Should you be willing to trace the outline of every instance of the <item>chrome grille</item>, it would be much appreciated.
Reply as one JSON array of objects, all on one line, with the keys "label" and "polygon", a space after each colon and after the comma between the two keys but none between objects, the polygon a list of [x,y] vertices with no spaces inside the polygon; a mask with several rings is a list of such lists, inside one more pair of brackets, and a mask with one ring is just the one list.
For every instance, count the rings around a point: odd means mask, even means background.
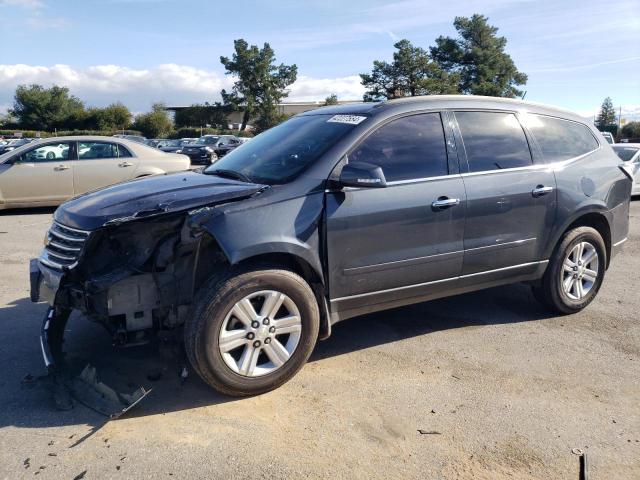
[{"label": "chrome grille", "polygon": [[82,248],[90,233],[89,231],[80,230],[68,227],[54,221],[47,234],[47,240],[45,248],[40,259],[40,261],[44,264],[57,269],[63,269],[63,267],[72,267],[76,264]]}]

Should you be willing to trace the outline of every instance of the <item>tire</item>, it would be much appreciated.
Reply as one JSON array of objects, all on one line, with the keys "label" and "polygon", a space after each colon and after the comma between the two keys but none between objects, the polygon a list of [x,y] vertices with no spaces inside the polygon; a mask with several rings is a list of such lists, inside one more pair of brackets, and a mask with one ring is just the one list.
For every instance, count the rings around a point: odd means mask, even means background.
[{"label": "tire", "polygon": [[[578,312],[585,308],[595,299],[604,279],[607,262],[607,255],[604,241],[598,231],[590,227],[579,227],[566,232],[553,254],[540,285],[533,287],[533,293],[535,298],[552,311],[562,314],[570,314]],[[590,256],[593,251],[598,255],[594,258]],[[582,261],[592,259],[587,263]],[[595,273],[595,280],[591,281]],[[583,250],[579,249],[582,244]],[[565,269],[565,260],[567,264]]]},{"label": "tire", "polygon": [[52,152],[47,152],[46,155],[46,159],[50,160],[55,159],[55,154]]},{"label": "tire", "polygon": [[[211,277],[198,291],[185,325],[185,350],[192,366],[205,382],[223,394],[234,396],[247,396],[261,394],[277,388],[293,377],[304,365],[314,348],[319,333],[319,308],[313,292],[305,280],[293,272],[272,266],[263,265],[246,268],[232,268],[230,272]],[[224,332],[235,337],[227,344],[242,343],[237,348],[224,352],[220,342]],[[248,321],[250,309],[245,308],[247,298],[258,318],[259,327]],[[267,296],[270,300],[283,298],[281,308],[266,308]],[[298,312],[299,325],[283,326],[283,317],[290,323]],[[265,316],[269,323],[260,315],[269,310],[273,313]],[[244,362],[246,358],[256,358],[254,362]],[[290,355],[281,357],[283,349]],[[278,324],[277,333],[271,333]]]}]

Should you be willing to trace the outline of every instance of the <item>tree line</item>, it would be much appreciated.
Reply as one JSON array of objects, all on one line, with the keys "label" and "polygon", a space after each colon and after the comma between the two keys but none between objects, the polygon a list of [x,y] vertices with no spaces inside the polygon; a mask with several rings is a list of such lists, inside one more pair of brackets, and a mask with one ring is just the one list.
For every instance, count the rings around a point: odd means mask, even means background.
[{"label": "tree line", "polygon": [[[374,60],[372,72],[359,75],[366,90],[363,100],[370,101],[420,95],[441,94],[470,94],[517,98],[525,93],[518,88],[526,84],[527,75],[517,69],[513,60],[505,51],[507,39],[497,34],[499,29],[489,24],[486,16],[476,14],[470,17],[455,17],[454,24],[457,34],[454,38],[441,36],[435,39],[435,44],[426,49],[414,45],[406,38],[394,44],[395,51],[391,62]],[[241,131],[251,123],[258,132],[266,129],[286,119],[277,107],[288,95],[288,87],[297,80],[297,65],[277,64],[274,50],[267,42],[260,48],[241,39],[235,40],[232,57],[220,56],[220,62],[235,80],[231,89],[221,91],[222,102],[194,105],[176,112],[174,120],[176,127],[209,125],[220,128],[227,128],[227,114],[234,111],[243,111]],[[16,90],[13,109],[9,113],[8,123],[12,126],[28,129],[50,131],[55,129],[114,130],[135,129],[150,137],[165,135],[173,126],[162,104],[155,104],[150,112],[134,116],[122,103],[115,103],[103,108],[88,108],[65,87],[55,86],[47,89],[39,85],[21,85]],[[325,104],[337,104],[337,97],[333,94],[325,100]]]}]

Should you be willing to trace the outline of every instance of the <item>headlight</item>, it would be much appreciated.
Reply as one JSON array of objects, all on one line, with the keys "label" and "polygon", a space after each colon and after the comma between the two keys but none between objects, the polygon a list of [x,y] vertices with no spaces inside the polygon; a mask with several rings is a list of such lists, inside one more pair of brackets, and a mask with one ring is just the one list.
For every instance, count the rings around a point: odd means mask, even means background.
[{"label": "headlight", "polygon": [[204,150],[208,152],[208,153],[212,153],[214,150],[211,148],[207,146],[208,147],[204,147]]},{"label": "headlight", "polygon": [[180,149],[178,150],[176,150],[175,153],[180,154],[182,153],[182,150]]},{"label": "headlight", "polygon": [[11,151],[15,149],[15,147],[8,147],[7,146],[6,151]]}]

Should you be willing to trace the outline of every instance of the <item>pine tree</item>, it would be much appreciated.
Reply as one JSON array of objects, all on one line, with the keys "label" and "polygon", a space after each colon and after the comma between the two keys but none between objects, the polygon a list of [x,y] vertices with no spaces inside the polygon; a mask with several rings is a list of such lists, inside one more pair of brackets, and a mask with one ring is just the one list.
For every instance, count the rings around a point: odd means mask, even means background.
[{"label": "pine tree", "polygon": [[611,97],[607,97],[603,102],[599,113],[598,114],[595,122],[598,129],[604,131],[605,127],[616,126],[616,114]]}]

